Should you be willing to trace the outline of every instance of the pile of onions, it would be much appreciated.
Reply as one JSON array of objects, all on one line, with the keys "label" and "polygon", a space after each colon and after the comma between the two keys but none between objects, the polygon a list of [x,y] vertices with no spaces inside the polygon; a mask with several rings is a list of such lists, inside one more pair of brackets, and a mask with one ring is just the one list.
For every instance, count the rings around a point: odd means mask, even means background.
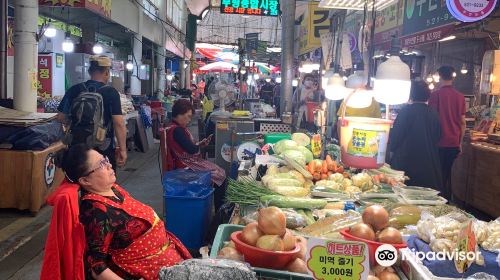
[{"label": "pile of onions", "polygon": [[262,236],[257,240],[256,247],[266,250],[275,251],[283,251],[284,249],[284,243],[282,239],[277,235],[265,235],[263,236]]},{"label": "pile of onions", "polygon": [[257,241],[263,234],[263,232],[259,229],[257,221],[249,224],[243,229],[241,237],[243,242],[244,242],[249,245],[254,246],[256,245]]},{"label": "pile of onions", "polygon": [[228,246],[226,247],[225,247],[219,251],[218,256],[220,258],[234,260],[238,261],[242,261],[243,260],[243,256],[234,248]]},{"label": "pile of onions", "polygon": [[276,235],[283,236],[286,231],[286,218],[283,212],[279,208],[272,206],[274,207],[263,208],[259,210],[258,215],[258,227],[264,234],[269,235]]},{"label": "pile of onions", "polygon": [[399,244],[403,243],[403,239],[401,233],[397,229],[392,227],[388,227],[389,221],[389,214],[382,206],[378,205],[373,205],[366,208],[362,215],[363,223],[358,224],[352,227],[349,234],[365,239],[373,241],[377,241],[382,243],[395,244]]}]

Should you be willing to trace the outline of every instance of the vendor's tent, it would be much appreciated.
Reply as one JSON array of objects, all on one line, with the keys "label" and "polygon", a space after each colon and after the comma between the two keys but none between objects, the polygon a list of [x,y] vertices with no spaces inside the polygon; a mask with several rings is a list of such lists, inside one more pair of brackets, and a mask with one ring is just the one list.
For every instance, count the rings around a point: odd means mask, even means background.
[{"label": "vendor's tent", "polygon": [[220,61],[218,62],[216,62],[208,64],[198,69],[201,71],[212,72],[230,72],[234,69],[238,69],[238,65],[233,64],[231,63]]}]

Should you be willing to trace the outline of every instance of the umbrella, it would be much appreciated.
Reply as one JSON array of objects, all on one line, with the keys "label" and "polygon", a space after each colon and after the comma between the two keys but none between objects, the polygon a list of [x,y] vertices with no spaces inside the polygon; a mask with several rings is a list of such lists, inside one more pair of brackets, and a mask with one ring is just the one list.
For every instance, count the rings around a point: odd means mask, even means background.
[{"label": "umbrella", "polygon": [[218,62],[216,62],[208,64],[198,69],[201,71],[214,72],[231,72],[235,67],[237,70],[238,66],[236,65],[231,63],[220,61]]}]

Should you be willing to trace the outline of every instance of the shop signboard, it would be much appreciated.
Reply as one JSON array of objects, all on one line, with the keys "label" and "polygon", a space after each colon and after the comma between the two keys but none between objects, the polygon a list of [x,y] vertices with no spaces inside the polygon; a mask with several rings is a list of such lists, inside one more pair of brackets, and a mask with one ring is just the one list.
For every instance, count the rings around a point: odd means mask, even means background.
[{"label": "shop signboard", "polygon": [[398,1],[395,4],[391,5],[383,10],[378,12],[377,13],[376,21],[375,26],[374,45],[382,49],[387,49],[390,45],[390,43],[392,36],[399,37],[401,33],[403,26],[403,10],[404,2]]},{"label": "shop signboard", "polygon": [[48,97],[52,96],[52,55],[42,55],[38,54],[38,79],[37,86],[38,96],[43,97]]},{"label": "shop signboard", "polygon": [[111,18],[112,0],[38,0],[40,6],[68,6],[78,8],[85,8],[103,16],[109,18]]},{"label": "shop signboard", "polygon": [[446,0],[447,7],[451,14],[457,19],[464,22],[473,22],[478,21],[485,18],[492,13],[495,9],[498,0]]},{"label": "shop signboard", "polygon": [[316,49],[321,47],[321,34],[328,32],[330,28],[329,9],[318,8],[318,2],[309,2],[308,5],[307,11],[300,27],[301,38],[299,42],[299,54],[301,55],[312,51]]},{"label": "shop signboard", "polygon": [[403,47],[411,47],[424,44],[435,42],[440,40],[450,35],[454,30],[454,25],[448,25],[439,27],[424,31],[414,34],[402,37],[401,42]]},{"label": "shop signboard", "polygon": [[56,67],[58,68],[62,68],[64,64],[64,55],[60,53],[56,53]]},{"label": "shop signboard", "polygon": [[280,7],[279,0],[221,0],[220,13],[225,14],[255,15],[258,16],[268,16],[277,17],[280,13]]},{"label": "shop signboard", "polygon": [[367,244],[360,242],[353,242],[341,240],[330,240],[315,238],[308,239],[306,261],[309,274],[316,279],[367,279],[369,271],[369,261]]},{"label": "shop signboard", "polygon": [[13,34],[13,25],[14,21],[11,19],[9,19],[8,21],[7,44],[7,56],[14,56],[14,51]]},{"label": "shop signboard", "polygon": [[456,19],[449,12],[444,0],[406,0],[403,15],[403,36],[410,35],[449,24],[455,23]]}]

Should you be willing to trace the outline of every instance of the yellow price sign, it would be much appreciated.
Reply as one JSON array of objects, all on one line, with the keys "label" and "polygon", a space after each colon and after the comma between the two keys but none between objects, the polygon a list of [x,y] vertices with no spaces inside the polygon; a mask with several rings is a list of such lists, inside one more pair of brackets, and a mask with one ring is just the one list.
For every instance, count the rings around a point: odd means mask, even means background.
[{"label": "yellow price sign", "polygon": [[322,147],[321,135],[317,134],[316,134],[312,137],[311,142],[311,150],[313,154],[313,156],[317,158],[319,157],[321,153]]}]

